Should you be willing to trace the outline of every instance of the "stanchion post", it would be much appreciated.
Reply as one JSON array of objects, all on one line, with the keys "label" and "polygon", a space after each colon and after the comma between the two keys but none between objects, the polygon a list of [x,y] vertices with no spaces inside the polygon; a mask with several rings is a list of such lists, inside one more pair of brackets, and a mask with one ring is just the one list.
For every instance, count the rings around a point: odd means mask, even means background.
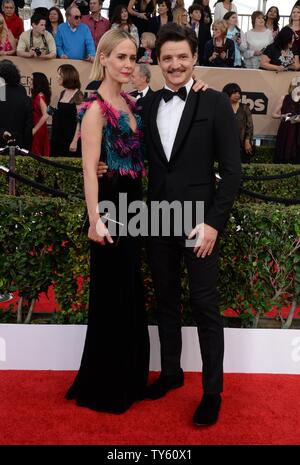
[{"label": "stanchion post", "polygon": [[[16,155],[16,148],[13,144],[12,146],[9,146],[9,169],[13,171],[14,172],[15,171],[16,161],[15,157]],[[9,195],[15,196],[16,194],[16,186],[15,179],[11,177],[9,177]]]}]

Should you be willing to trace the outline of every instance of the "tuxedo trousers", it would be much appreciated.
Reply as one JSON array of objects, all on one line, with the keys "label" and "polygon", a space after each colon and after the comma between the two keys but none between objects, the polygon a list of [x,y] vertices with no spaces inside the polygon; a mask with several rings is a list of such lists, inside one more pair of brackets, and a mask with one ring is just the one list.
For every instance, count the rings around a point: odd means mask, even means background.
[{"label": "tuxedo trousers", "polygon": [[148,242],[148,259],[153,279],[157,303],[157,319],[161,350],[161,366],[162,374],[169,375],[177,373],[180,369],[180,362],[182,346],[181,321],[181,292],[182,260],[184,259],[187,270],[192,314],[197,327],[203,367],[202,372],[203,393],[212,394],[223,392],[223,371],[224,341],[223,320],[218,307],[217,285],[218,273],[219,241],[217,240],[211,255],[204,258],[197,258],[193,247],[187,246],[185,238],[181,237],[149,237]]}]

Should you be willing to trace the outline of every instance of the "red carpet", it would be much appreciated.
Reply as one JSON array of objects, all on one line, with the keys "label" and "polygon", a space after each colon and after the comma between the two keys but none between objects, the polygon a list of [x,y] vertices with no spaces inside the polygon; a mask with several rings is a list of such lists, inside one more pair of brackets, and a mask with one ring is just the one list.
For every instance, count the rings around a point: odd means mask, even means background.
[{"label": "red carpet", "polygon": [[152,445],[170,444],[181,445],[252,445],[257,444],[300,445],[300,376],[290,375],[264,375],[226,374],[222,408],[218,424],[207,428],[192,427],[191,418],[201,396],[200,385],[200,373],[186,373],[185,387],[170,392],[165,398],[155,401],[145,401],[137,403],[124,415],[112,415],[94,412],[84,408],[77,407],[73,401],[65,401],[64,394],[74,377],[74,372],[16,371],[0,371],[1,425],[0,444],[13,445],[22,444],[83,445],[87,444]]}]

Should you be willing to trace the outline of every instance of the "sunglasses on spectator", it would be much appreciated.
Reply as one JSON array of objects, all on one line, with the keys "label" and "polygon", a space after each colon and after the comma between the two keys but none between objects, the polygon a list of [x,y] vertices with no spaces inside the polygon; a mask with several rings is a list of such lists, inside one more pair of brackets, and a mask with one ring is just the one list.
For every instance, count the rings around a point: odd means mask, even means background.
[{"label": "sunglasses on spectator", "polygon": [[81,15],[76,15],[72,17],[75,19],[76,20],[81,19]]}]

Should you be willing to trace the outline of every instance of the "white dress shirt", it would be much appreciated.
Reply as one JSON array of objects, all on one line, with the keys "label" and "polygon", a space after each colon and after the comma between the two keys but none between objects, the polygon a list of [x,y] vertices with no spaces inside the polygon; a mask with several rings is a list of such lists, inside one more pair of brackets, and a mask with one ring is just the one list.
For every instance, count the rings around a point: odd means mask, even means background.
[{"label": "white dress shirt", "polygon": [[[159,133],[163,148],[168,161],[170,160],[172,150],[179,125],[186,102],[179,97],[175,95],[172,99],[166,102],[162,98],[158,108],[157,119],[156,121]],[[187,91],[187,95],[188,95],[193,85],[193,79],[191,78],[185,86]],[[169,87],[165,85],[165,88],[172,91]]]},{"label": "white dress shirt", "polygon": [[136,100],[138,100],[140,98],[145,97],[149,89],[149,86],[147,86],[147,87],[142,90],[143,91],[137,91],[140,92],[144,95],[141,95],[143,96],[137,95]]}]

